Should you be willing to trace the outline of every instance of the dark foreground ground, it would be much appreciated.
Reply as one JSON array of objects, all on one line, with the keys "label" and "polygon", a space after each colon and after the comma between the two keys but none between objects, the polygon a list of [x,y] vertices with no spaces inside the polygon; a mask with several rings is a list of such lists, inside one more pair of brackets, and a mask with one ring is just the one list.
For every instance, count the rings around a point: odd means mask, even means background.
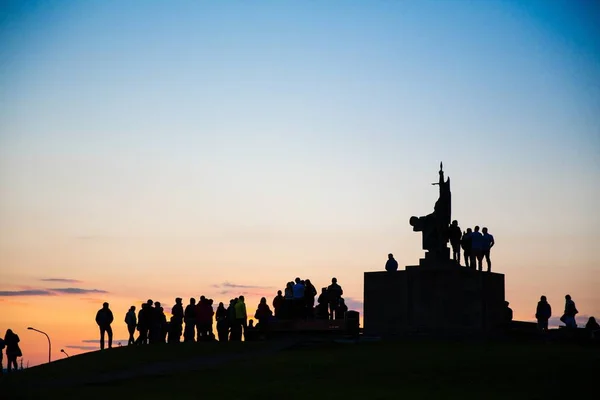
[{"label": "dark foreground ground", "polygon": [[[394,399],[401,398],[428,399],[537,399],[574,398],[580,395],[596,397],[597,375],[600,370],[600,351],[598,347],[552,343],[476,342],[411,340],[407,341],[352,344],[328,344],[313,346],[275,346],[271,343],[199,344],[181,345],[174,349],[169,345],[143,348],[122,348],[92,353],[31,369],[4,379],[0,385],[0,398],[101,399],[242,399]],[[101,377],[100,382],[92,383],[93,377]]]}]

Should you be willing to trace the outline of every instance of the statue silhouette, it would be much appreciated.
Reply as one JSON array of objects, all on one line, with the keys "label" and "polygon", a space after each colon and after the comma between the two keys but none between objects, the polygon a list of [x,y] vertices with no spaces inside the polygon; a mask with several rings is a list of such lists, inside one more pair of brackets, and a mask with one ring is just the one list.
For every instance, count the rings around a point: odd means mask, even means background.
[{"label": "statue silhouette", "polygon": [[439,185],[439,197],[435,204],[433,213],[422,217],[411,217],[409,222],[415,232],[422,232],[422,245],[423,249],[429,251],[426,254],[426,259],[440,261],[450,261],[450,255],[447,245],[449,238],[449,228],[451,217],[451,202],[450,179],[444,180],[443,164],[440,162],[439,181],[433,185]]}]

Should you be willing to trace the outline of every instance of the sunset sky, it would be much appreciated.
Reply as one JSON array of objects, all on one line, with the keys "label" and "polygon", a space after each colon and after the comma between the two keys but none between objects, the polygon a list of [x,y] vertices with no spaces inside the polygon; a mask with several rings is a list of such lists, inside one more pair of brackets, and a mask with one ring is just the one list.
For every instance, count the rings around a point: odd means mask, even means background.
[{"label": "sunset sky", "polygon": [[452,182],[453,216],[462,228],[486,225],[497,241],[492,253],[494,271],[506,274],[506,295],[518,320],[532,320],[539,295],[546,294],[557,318],[564,307],[564,294],[571,294],[580,312],[580,325],[588,315],[600,316],[600,211],[600,8],[595,1],[99,1],[2,1],[0,8],[0,338],[10,327],[20,336],[25,365],[47,362],[47,340],[27,326],[45,331],[52,337],[54,358],[99,348],[95,312],[108,300],[115,315],[115,341],[127,340],[124,312],[150,298],[171,307],[175,297],[211,297],[218,303],[245,293],[251,313],[262,295],[270,298],[294,277],[310,278],[319,290],[337,276],[351,307],[362,311],[363,272],[383,269],[389,251],[401,265],[415,265],[423,254],[420,234],[412,232],[409,217],[430,214],[438,194],[435,183],[440,160]]}]

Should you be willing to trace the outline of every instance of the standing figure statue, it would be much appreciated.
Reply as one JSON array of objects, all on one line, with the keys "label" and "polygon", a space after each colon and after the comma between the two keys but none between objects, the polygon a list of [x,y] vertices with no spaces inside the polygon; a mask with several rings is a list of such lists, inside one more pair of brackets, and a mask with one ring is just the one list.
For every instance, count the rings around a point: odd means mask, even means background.
[{"label": "standing figure statue", "polygon": [[440,162],[439,181],[433,185],[439,185],[439,197],[435,204],[433,213],[422,217],[411,217],[409,222],[415,232],[422,232],[422,243],[423,249],[428,251],[425,258],[430,260],[434,259],[438,261],[446,261],[450,259],[449,250],[447,246],[449,238],[449,227],[451,219],[451,202],[450,179],[444,180],[443,164]]}]

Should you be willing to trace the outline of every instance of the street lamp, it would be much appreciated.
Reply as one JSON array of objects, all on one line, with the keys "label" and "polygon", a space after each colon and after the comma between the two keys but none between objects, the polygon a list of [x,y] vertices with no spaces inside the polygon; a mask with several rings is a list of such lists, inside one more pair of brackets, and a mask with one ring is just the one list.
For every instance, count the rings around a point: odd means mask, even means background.
[{"label": "street lamp", "polygon": [[32,330],[45,335],[47,337],[49,348],[48,362],[50,363],[51,361],[51,342],[49,336],[44,332],[31,327],[26,328],[29,330]]},{"label": "street lamp", "polygon": [[70,357],[68,353],[63,349],[62,349],[59,351],[63,353],[68,357]]}]

